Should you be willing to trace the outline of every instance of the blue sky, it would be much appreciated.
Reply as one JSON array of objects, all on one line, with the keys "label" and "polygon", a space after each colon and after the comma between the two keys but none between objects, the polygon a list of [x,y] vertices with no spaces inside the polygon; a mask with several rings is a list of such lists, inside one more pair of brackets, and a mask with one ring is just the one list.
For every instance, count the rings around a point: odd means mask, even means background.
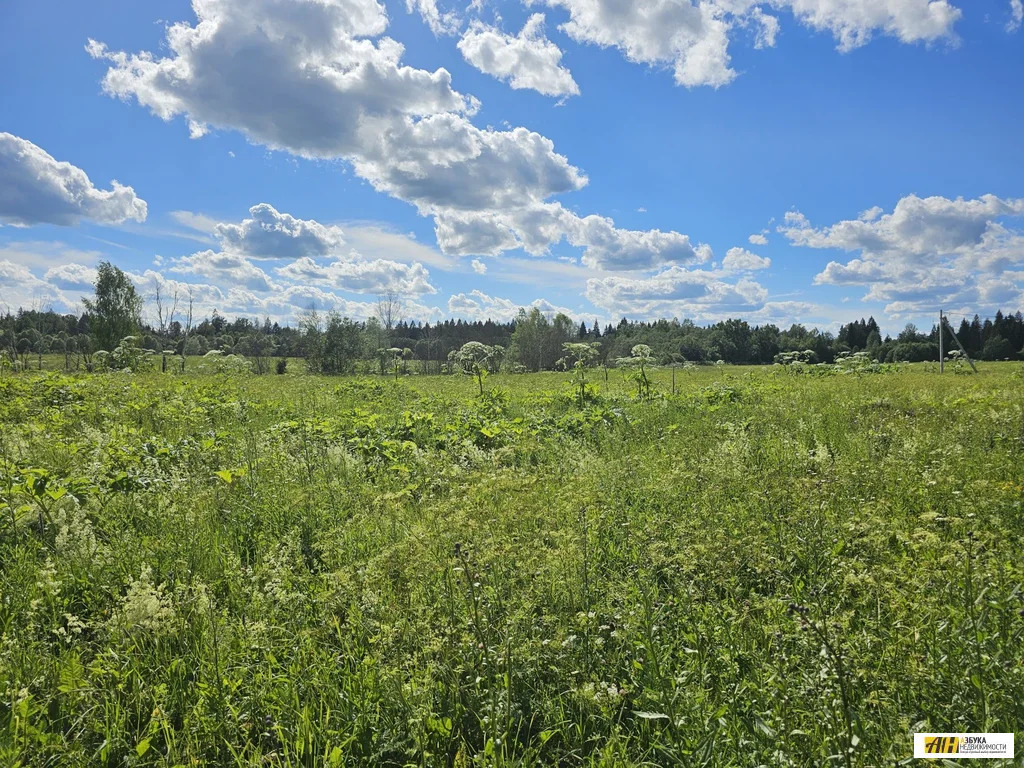
[{"label": "blue sky", "polygon": [[1020,0],[704,0],[654,0],[636,5],[607,0],[450,3],[440,0],[206,0],[151,3],[8,0],[0,11],[0,177],[0,307],[78,308],[99,260],[106,258],[132,274],[144,294],[192,291],[200,310],[290,320],[310,305],[364,318],[385,290],[403,294],[409,319],[511,317],[518,306],[533,304],[582,319],[677,317],[704,323],[736,315],[755,323],[834,325],[872,313],[892,333],[909,321],[928,326],[941,306],[955,315],[1024,309],[1024,34]]}]

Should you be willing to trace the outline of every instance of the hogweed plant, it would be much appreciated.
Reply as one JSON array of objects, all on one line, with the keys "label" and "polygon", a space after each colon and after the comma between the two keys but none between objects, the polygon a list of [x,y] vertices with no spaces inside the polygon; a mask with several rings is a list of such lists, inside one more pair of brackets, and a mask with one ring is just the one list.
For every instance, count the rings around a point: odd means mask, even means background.
[{"label": "hogweed plant", "polygon": [[390,367],[397,382],[403,369],[404,359],[402,348],[393,347],[386,350]]},{"label": "hogweed plant", "polygon": [[572,370],[571,388],[575,391],[579,407],[583,407],[587,397],[588,385],[586,373],[588,369],[598,357],[600,342],[567,342],[562,344],[565,355],[557,362],[560,368]]},{"label": "hogweed plant", "polygon": [[459,349],[454,358],[455,362],[464,373],[475,377],[479,387],[479,395],[484,396],[483,383],[489,373],[488,363],[493,352],[491,347],[480,342],[473,341],[465,344]]},{"label": "hogweed plant", "polygon": [[653,365],[655,361],[650,346],[643,344],[632,346],[631,356],[618,358],[616,362],[620,366],[628,369],[627,378],[635,383],[637,387],[637,398],[644,401],[650,400],[652,392],[651,382],[648,373],[648,368]]}]

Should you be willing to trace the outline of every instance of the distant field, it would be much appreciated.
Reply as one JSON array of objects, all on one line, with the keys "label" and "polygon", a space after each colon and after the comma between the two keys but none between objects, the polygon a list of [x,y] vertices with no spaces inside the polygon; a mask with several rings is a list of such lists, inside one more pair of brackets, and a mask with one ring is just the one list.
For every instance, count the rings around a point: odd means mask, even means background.
[{"label": "distant field", "polygon": [[[857,376],[792,374],[778,367],[706,367],[680,371],[655,370],[653,398],[643,402],[621,371],[594,371],[582,404],[568,374],[492,375],[482,398],[472,377],[313,377],[292,360],[286,376],[213,373],[65,375],[46,371],[0,376],[0,766],[386,766],[480,765],[880,766],[912,761],[912,731],[1018,731],[1024,727],[1024,365],[983,363],[980,375],[939,374],[928,364]],[[64,359],[48,355],[43,368],[60,368]]]}]

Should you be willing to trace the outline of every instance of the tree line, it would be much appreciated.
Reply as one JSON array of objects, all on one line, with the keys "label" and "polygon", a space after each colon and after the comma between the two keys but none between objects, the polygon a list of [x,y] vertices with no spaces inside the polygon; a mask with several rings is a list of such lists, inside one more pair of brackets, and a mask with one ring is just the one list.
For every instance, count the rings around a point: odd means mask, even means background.
[{"label": "tree line", "polygon": [[[229,320],[217,312],[197,321],[191,295],[151,295],[158,322],[143,321],[144,299],[125,272],[106,262],[99,265],[94,296],[83,302],[83,311],[76,314],[24,309],[0,315],[0,349],[8,358],[27,365],[47,354],[64,354],[65,367],[91,366],[91,355],[123,349],[122,340],[132,338],[134,347],[161,354],[181,359],[213,353],[245,355],[261,373],[271,369],[270,359],[304,358],[312,371],[331,374],[370,370],[386,373],[440,373],[452,370],[459,352],[470,341],[488,347],[487,366],[492,370],[537,371],[564,367],[566,343],[591,344],[596,365],[615,365],[639,345],[648,346],[653,364],[692,363],[770,364],[787,353],[799,352],[809,361],[830,363],[844,353],[863,352],[879,362],[937,360],[939,347],[937,324],[925,333],[908,324],[896,337],[882,334],[874,317],[845,323],[836,334],[798,324],[783,329],[773,324],[752,325],[738,318],[700,326],[689,320],[630,321],[624,317],[616,324],[576,323],[564,314],[547,315],[536,308],[523,309],[509,322],[448,320],[431,324],[406,319],[404,300],[394,293],[379,296],[374,317],[359,321],[330,312],[304,311],[295,326],[242,317]],[[999,312],[993,318],[964,320],[954,329],[969,355],[982,360],[1024,359],[1024,315]],[[956,348],[947,337],[947,351]]]}]

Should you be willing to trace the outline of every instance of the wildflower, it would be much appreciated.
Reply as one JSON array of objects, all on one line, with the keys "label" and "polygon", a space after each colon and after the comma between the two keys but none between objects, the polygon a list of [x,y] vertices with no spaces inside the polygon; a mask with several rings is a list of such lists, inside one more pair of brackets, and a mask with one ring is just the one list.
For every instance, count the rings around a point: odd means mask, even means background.
[{"label": "wildflower", "polygon": [[139,578],[132,581],[122,604],[122,613],[127,629],[139,629],[157,634],[167,633],[175,617],[175,611],[164,591],[163,585],[153,585],[152,580],[152,570],[148,565],[143,567]]}]

